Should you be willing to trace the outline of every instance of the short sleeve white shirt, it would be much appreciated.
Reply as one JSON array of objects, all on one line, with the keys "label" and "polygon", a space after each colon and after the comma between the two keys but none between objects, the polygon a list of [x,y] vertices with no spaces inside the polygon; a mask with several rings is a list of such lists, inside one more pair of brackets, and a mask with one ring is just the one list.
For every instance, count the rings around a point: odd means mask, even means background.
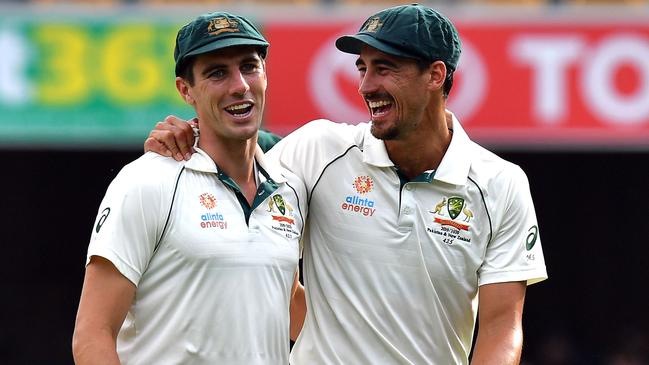
[{"label": "short sleeve white shirt", "polygon": [[519,167],[500,158],[471,141],[454,117],[452,141],[437,170],[429,171],[409,181],[401,178],[387,154],[384,143],[371,135],[369,124],[347,125],[321,120],[309,123],[287,137],[268,153],[304,180],[309,197],[308,233],[304,241],[303,262],[308,311],[302,332],[291,353],[291,364],[467,364],[470,350],[478,305],[478,288],[482,284],[515,281],[538,282],[547,277],[535,213],[526,176]]},{"label": "short sleeve white shirt", "polygon": [[299,256],[299,241],[306,211],[304,186],[294,175],[266,161],[259,148],[255,157],[260,169],[260,185],[247,222],[245,213],[227,179],[209,157],[199,149],[188,162],[179,162],[152,153],[148,153],[124,167],[108,188],[94,226],[88,252],[88,262],[94,254],[110,260],[121,273],[137,286],[134,300],[117,338],[117,351],[123,364],[287,364],[289,348],[289,298]]}]

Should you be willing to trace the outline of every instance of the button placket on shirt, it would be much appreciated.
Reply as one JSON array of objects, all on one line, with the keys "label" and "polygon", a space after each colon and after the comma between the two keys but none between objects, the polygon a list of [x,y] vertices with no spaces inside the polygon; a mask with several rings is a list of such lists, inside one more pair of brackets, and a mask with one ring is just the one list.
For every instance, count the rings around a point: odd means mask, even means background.
[{"label": "button placket on shirt", "polygon": [[402,229],[411,230],[414,225],[415,217],[416,206],[416,202],[414,194],[416,189],[413,183],[407,183],[401,191],[401,209],[399,213],[399,227]]}]

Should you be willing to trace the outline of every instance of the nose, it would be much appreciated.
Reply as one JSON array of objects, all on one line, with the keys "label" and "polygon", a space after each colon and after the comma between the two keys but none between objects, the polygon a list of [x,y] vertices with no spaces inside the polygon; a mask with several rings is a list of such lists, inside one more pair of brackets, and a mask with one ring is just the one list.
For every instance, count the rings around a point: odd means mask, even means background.
[{"label": "nose", "polygon": [[367,95],[373,93],[377,91],[377,84],[375,81],[375,79],[369,71],[366,71],[361,77],[359,83],[358,93],[361,95]]},{"label": "nose", "polygon": [[242,96],[246,94],[250,89],[249,84],[244,75],[240,72],[236,72],[232,79],[230,88],[233,95]]}]

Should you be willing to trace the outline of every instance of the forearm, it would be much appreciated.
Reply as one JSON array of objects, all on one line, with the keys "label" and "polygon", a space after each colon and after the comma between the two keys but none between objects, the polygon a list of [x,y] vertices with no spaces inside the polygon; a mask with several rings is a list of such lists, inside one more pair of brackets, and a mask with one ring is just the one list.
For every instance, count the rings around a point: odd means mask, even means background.
[{"label": "forearm", "polygon": [[80,329],[75,331],[73,338],[73,356],[76,365],[121,365],[116,351],[116,344],[115,340],[108,331],[86,331]]},{"label": "forearm", "polygon": [[290,310],[290,336],[291,340],[295,341],[300,333],[302,329],[306,314],[306,306],[305,291],[302,285],[298,284],[293,294],[291,299]]},{"label": "forearm", "polygon": [[522,328],[516,324],[504,322],[478,328],[479,329],[471,363],[473,365],[514,365],[519,364],[521,356],[523,337]]}]

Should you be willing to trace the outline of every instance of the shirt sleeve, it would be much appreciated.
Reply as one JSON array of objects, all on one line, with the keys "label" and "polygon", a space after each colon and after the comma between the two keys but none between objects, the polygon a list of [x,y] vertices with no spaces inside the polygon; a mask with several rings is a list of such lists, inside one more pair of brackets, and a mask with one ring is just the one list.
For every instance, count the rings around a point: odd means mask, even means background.
[{"label": "shirt sleeve", "polygon": [[531,195],[528,180],[525,174],[518,166],[513,166],[511,177],[505,185],[505,195],[496,209],[502,212],[496,211],[500,218],[500,222],[495,228],[492,238],[487,247],[484,261],[478,271],[479,277],[479,285],[501,282],[524,281],[529,285],[546,279],[547,275],[541,243],[539,228]]},{"label": "shirt sleeve", "polygon": [[141,161],[137,161],[124,167],[109,186],[101,204],[93,227],[87,255],[86,266],[90,261],[91,256],[100,256],[112,262],[118,271],[137,286],[154,252],[156,245],[160,239],[168,210],[161,184],[156,182],[150,171],[143,167]]}]

